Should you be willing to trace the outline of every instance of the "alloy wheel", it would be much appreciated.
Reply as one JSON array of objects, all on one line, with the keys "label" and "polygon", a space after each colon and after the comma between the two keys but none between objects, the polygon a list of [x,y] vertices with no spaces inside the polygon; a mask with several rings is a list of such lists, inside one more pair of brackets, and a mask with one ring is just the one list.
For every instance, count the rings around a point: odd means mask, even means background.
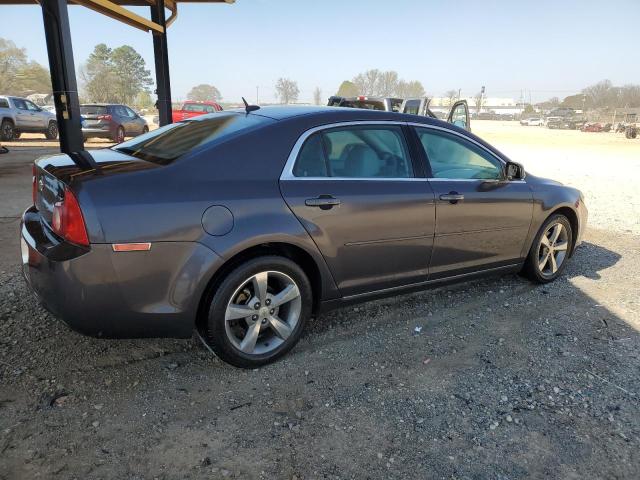
[{"label": "alloy wheel", "polygon": [[538,267],[541,274],[545,277],[550,277],[556,274],[565,260],[568,249],[568,234],[567,230],[563,224],[558,222],[550,225],[541,237],[538,250]]},{"label": "alloy wheel", "polygon": [[260,272],[243,281],[232,295],[227,305],[225,313],[225,332],[232,345],[245,355],[261,355],[271,352],[281,346],[293,332],[300,319],[302,303],[299,287],[291,277],[282,272],[270,270]]}]

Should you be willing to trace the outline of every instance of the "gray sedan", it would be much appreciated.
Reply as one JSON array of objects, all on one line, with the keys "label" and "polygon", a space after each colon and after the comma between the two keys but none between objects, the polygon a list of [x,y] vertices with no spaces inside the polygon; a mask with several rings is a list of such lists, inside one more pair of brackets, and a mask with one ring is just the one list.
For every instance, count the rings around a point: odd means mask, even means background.
[{"label": "gray sedan", "polygon": [[542,284],[557,279],[581,241],[588,214],[580,191],[527,173],[522,167],[470,132],[436,119],[390,112],[326,107],[250,107],[246,110],[222,112],[172,124],[109,149],[40,158],[34,168],[34,204],[22,216],[22,251],[25,277],[44,305],[79,332],[104,337],[190,337],[194,330],[223,360],[240,367],[256,367],[281,357],[295,345],[311,316],[330,308],[490,274],[518,272]]}]

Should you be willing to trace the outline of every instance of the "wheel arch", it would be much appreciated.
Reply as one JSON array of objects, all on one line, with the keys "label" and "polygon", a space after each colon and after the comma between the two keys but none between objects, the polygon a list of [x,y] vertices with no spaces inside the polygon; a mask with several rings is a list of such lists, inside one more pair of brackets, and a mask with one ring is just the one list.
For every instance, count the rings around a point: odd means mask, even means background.
[{"label": "wheel arch", "polygon": [[545,221],[550,217],[555,214],[560,214],[566,217],[571,225],[572,233],[571,250],[570,248],[569,256],[572,256],[574,252],[576,243],[579,236],[579,228],[580,228],[578,216],[576,211],[570,207],[565,205],[566,206],[561,206],[550,212],[547,216],[544,221]]},{"label": "wheel arch", "polygon": [[322,278],[320,269],[312,255],[302,248],[294,244],[282,242],[268,242],[252,246],[241,250],[225,261],[209,280],[199,301],[196,318],[196,327],[200,332],[207,319],[207,306],[216,289],[228,274],[243,263],[254,258],[271,255],[281,256],[292,260],[302,268],[311,283],[313,296],[313,304],[312,311],[317,313],[322,296]]}]

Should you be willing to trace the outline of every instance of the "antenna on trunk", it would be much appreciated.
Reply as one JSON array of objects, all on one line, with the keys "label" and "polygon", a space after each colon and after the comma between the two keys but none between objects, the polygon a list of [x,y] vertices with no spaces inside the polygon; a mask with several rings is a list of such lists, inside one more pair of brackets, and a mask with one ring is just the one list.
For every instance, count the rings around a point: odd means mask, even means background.
[{"label": "antenna on trunk", "polygon": [[248,114],[253,111],[259,110],[260,108],[260,106],[256,105],[252,105],[248,104],[248,103],[244,97],[242,97],[243,102],[245,106],[246,113]]}]

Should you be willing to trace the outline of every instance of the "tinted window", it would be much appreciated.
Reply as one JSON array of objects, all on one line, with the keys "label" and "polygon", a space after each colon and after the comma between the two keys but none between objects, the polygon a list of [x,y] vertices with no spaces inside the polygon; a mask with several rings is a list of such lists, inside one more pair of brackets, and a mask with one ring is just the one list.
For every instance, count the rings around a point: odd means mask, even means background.
[{"label": "tinted window", "polygon": [[21,99],[15,98],[14,97],[13,101],[15,108],[23,110],[27,110],[27,107],[25,101]]},{"label": "tinted window", "polygon": [[405,104],[404,113],[412,114],[417,115],[419,114],[420,100],[407,100]]},{"label": "tinted window", "polygon": [[293,171],[294,175],[299,177],[310,176],[325,176],[349,178],[406,178],[413,177],[413,171],[401,128],[392,126],[364,126],[334,129],[321,132],[309,138],[302,148]]},{"label": "tinted window", "polygon": [[234,134],[273,121],[267,118],[255,115],[250,115],[228,113],[212,116],[201,116],[189,121],[174,123],[134,138],[118,145],[115,150],[156,163],[167,164],[197,147],[206,143],[212,143],[221,141]]},{"label": "tinted window", "polygon": [[7,99],[3,98],[0,98],[0,108],[9,108],[9,104]]},{"label": "tinted window", "polygon": [[210,110],[207,110],[207,105],[199,104],[185,104],[183,108],[184,111],[201,112],[205,112]]},{"label": "tinted window", "polygon": [[308,138],[299,154],[293,172],[294,176],[299,177],[324,177],[328,176],[326,159],[322,143],[322,134],[315,134]]},{"label": "tinted window", "polygon": [[417,128],[416,130],[427,155],[432,170],[433,178],[468,179],[502,179],[502,166],[501,162],[482,149],[472,143],[454,135],[439,131]]},{"label": "tinted window", "polygon": [[106,106],[86,105],[82,105],[80,108],[81,115],[103,115],[107,114],[107,110]]},{"label": "tinted window", "polygon": [[31,111],[38,112],[40,111],[40,108],[33,103],[29,101],[25,100],[25,102],[27,109]]},{"label": "tinted window", "polygon": [[452,113],[451,123],[461,128],[467,129],[467,109],[464,104],[460,104],[455,107]]}]

